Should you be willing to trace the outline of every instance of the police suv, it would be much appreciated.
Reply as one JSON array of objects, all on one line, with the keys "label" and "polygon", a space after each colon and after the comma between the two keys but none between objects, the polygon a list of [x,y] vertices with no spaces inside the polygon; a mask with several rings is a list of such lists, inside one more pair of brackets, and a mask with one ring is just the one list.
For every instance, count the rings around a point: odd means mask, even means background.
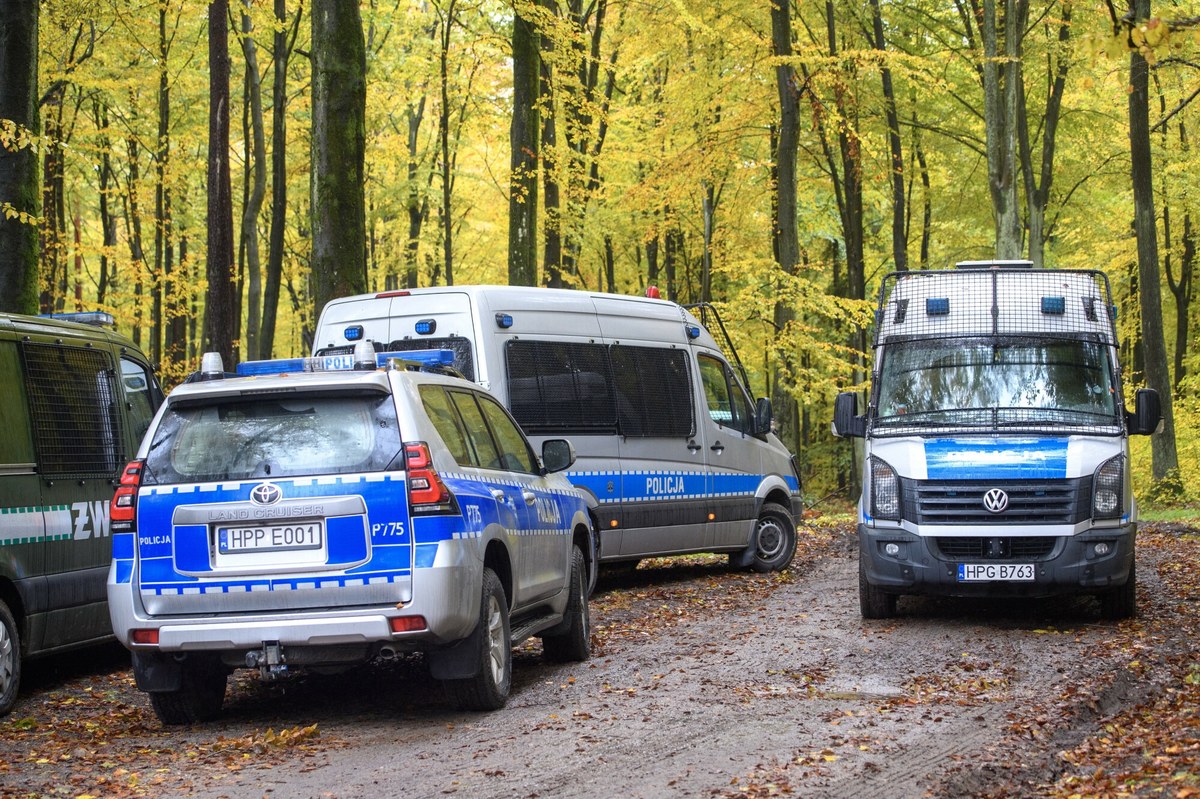
[{"label": "police suv", "polygon": [[453,705],[487,711],[504,706],[510,689],[512,644],[539,635],[549,661],[582,661],[590,656],[587,582],[594,535],[584,500],[560,473],[573,463],[574,449],[566,439],[546,440],[539,460],[509,413],[487,393],[465,380],[414,368],[412,358],[434,363],[453,360],[447,352],[377,356],[369,346],[351,355],[242,363],[234,376],[225,376],[217,355],[206,356],[200,380],[179,386],[168,396],[112,498],[113,558],[107,587],[115,636],[132,651],[135,679],[164,724],[189,723],[219,714],[229,673],[236,667],[255,668],[268,680],[297,667],[336,670],[406,651],[425,651],[432,675],[443,682]]}]

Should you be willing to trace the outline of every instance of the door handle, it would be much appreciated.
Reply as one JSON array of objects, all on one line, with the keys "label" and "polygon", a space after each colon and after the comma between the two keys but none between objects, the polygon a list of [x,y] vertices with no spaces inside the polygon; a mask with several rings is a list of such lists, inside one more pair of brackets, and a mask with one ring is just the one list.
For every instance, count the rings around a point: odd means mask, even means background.
[{"label": "door handle", "polygon": [[693,454],[701,449],[701,445],[697,444],[694,440],[689,440],[687,447]]},{"label": "door handle", "polygon": [[524,500],[526,505],[533,505],[536,498],[534,493],[530,491],[522,491],[522,496]]},{"label": "door handle", "polygon": [[717,441],[709,449],[718,454],[722,453],[725,448],[721,442]]}]

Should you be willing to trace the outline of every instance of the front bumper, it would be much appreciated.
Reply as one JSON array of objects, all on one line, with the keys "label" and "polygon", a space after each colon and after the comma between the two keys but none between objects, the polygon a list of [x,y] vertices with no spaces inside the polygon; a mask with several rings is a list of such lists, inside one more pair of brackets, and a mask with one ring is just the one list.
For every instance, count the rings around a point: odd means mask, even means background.
[{"label": "front bumper", "polygon": [[[1099,593],[1125,584],[1133,564],[1136,524],[1091,529],[1075,535],[1058,537],[1051,551],[1044,556],[1027,559],[951,559],[942,555],[935,538],[917,535],[900,529],[876,528],[858,524],[859,555],[868,583],[891,593],[970,597],[1042,597],[1083,593]],[[959,582],[958,565],[963,562],[997,564],[1033,563],[1036,578],[1029,582]],[[1095,544],[1108,543],[1108,554],[1098,556]],[[897,544],[898,554],[890,555],[884,550],[888,544]],[[1004,528],[997,528],[995,537],[1004,537]]]}]

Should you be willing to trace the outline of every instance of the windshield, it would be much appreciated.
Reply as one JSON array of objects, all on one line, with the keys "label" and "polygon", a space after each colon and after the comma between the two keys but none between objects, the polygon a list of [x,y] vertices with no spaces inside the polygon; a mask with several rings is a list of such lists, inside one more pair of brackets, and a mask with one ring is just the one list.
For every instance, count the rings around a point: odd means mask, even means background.
[{"label": "windshield", "polygon": [[903,342],[886,344],[878,380],[878,401],[874,423],[881,427],[1010,427],[1055,425],[1108,427],[1118,424],[1118,402],[1106,346],[1095,342],[1072,340],[970,338]]},{"label": "windshield", "polygon": [[153,484],[341,474],[386,470],[402,449],[391,395],[372,394],[222,398],[171,406],[156,431],[148,453],[146,483]]}]

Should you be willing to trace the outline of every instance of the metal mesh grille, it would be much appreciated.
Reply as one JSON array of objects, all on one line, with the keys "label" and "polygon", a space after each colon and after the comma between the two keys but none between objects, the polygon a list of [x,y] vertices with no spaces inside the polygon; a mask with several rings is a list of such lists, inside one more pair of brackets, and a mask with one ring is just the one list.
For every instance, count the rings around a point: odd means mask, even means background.
[{"label": "metal mesh grille", "polygon": [[609,349],[617,391],[617,407],[621,435],[639,437],[666,437],[689,436],[694,433],[694,415],[687,352],[674,349],[614,345]]},{"label": "metal mesh grille", "polygon": [[510,340],[506,346],[509,406],[515,418],[527,432],[615,432],[617,423],[611,373],[605,346],[598,344],[583,344],[548,341]]},{"label": "metal mesh grille", "polygon": [[990,560],[1003,559],[1026,560],[1042,559],[1050,555],[1054,549],[1058,539],[1054,537],[1039,537],[940,537],[932,539],[943,557],[952,560]]},{"label": "metal mesh grille", "polygon": [[896,273],[885,278],[876,317],[876,351],[870,434],[874,436],[1003,431],[1047,432],[1067,426],[1092,434],[1119,435],[1124,427],[1110,293],[1106,277],[1100,272],[1012,269]]},{"label": "metal mesh grille", "polygon": [[23,343],[22,352],[39,470],[43,475],[62,478],[114,477],[121,467],[122,435],[117,405],[116,375],[109,355],[100,350],[30,343]]},{"label": "metal mesh grille", "polygon": [[[914,510],[914,521],[919,524],[932,525],[994,524],[999,525],[1026,524],[1074,524],[1088,517],[1091,509],[1090,480],[1041,480],[1024,484],[997,483],[988,481],[946,483],[941,481],[914,483],[908,489],[905,505]],[[1004,512],[992,513],[985,507],[984,494],[992,488],[1002,488],[1009,497]]]}]

